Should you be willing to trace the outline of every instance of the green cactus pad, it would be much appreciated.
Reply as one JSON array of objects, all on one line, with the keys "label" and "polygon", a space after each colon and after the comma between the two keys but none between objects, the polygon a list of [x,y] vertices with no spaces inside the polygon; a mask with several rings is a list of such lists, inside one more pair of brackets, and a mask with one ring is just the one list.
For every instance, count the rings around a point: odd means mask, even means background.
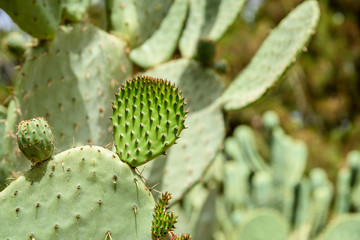
[{"label": "green cactus pad", "polygon": [[311,36],[315,31],[319,17],[319,9],[317,1],[310,0],[304,2],[289,14],[286,18],[282,20],[278,27],[274,29],[262,45],[250,63],[235,79],[224,93],[220,99],[226,111],[237,110],[244,107],[260,98],[282,75],[285,71],[295,60],[297,55],[301,52],[306,50],[305,46]]},{"label": "green cactus pad", "polygon": [[177,144],[172,147],[168,152],[162,183],[162,191],[166,190],[171,192],[175,200],[178,200],[183,197],[184,193],[190,189],[194,184],[200,181],[206,171],[210,166],[214,159],[223,141],[225,134],[225,126],[222,112],[216,104],[213,104],[202,110],[189,114],[185,123],[188,128],[181,136]]},{"label": "green cactus pad", "polygon": [[112,119],[116,150],[121,160],[125,161],[134,167],[141,165],[163,153],[172,145],[179,136],[184,127],[185,115],[186,115],[184,98],[181,97],[181,93],[175,86],[164,80],[144,76],[142,77],[136,77],[128,81],[120,88],[113,105],[113,114]]},{"label": "green cactus pad", "polygon": [[154,34],[143,44],[137,48],[133,50],[130,54],[130,58],[133,62],[142,67],[146,68],[154,66],[167,60],[171,57],[176,48],[177,42],[183,27],[184,22],[187,14],[188,0],[175,0],[170,9],[167,15],[163,20],[161,24]]},{"label": "green cactus pad", "polygon": [[51,39],[55,37],[60,20],[61,14],[61,1],[37,0],[28,1],[16,0],[9,1],[7,0],[0,0],[0,7],[9,14],[12,19],[20,28],[34,37],[41,39]]},{"label": "green cactus pad", "polygon": [[197,62],[193,60],[183,59],[168,62],[146,72],[144,73],[149,76],[167,79],[178,86],[182,90],[183,94],[187,101],[191,113],[198,111],[212,104],[219,98],[223,91],[224,86],[219,76],[213,70],[204,68]]},{"label": "green cactus pad", "polygon": [[183,57],[191,57],[195,55],[198,42],[200,38],[207,38],[216,41],[220,39],[228,28],[235,20],[246,0],[190,0],[190,10],[185,29],[179,42],[179,48]]},{"label": "green cactus pad", "polygon": [[171,199],[171,194],[165,191],[159,199],[154,209],[151,231],[154,237],[159,237],[168,235],[168,233],[174,230],[177,217],[174,212],[169,212],[168,209],[169,200]]},{"label": "green cactus pad", "polygon": [[23,176],[19,177],[0,193],[0,210],[1,214],[0,223],[1,228],[0,239],[77,239],[81,240],[96,239],[151,239],[151,223],[153,210],[155,203],[151,194],[141,180],[127,164],[122,163],[118,157],[112,152],[100,147],[84,146],[70,149],[55,156],[51,159],[35,166]]},{"label": "green cactus pad", "polygon": [[343,216],[337,218],[331,222],[329,226],[323,231],[317,239],[318,240],[339,240],[337,239],[346,240],[350,240],[359,239],[360,237],[360,227],[359,229],[360,221],[360,214],[356,213],[358,214],[353,214],[341,215]]},{"label": "green cactus pad", "polygon": [[[93,26],[85,24],[74,24],[61,28],[56,38],[46,45],[34,48],[28,55],[17,77],[16,93],[20,100],[24,119],[29,119],[43,115],[51,124],[55,140],[55,144],[58,149],[63,150],[73,146],[74,142],[76,146],[91,144],[106,145],[112,142],[111,125],[107,118],[111,115],[111,107],[110,103],[113,97],[114,89],[131,74],[131,65],[124,52],[125,43],[119,39]],[[44,100],[44,96],[48,96],[48,100]]]},{"label": "green cactus pad", "polygon": [[238,228],[235,235],[237,237],[233,239],[246,240],[264,239],[271,240],[284,240],[288,239],[289,230],[289,226],[286,220],[282,215],[277,212],[273,210],[267,209],[257,209],[259,210],[250,211]]},{"label": "green cactus pad", "polygon": [[48,159],[52,156],[54,150],[53,137],[51,129],[47,121],[43,118],[37,118],[35,119],[27,120],[20,122],[18,126],[17,137],[17,142],[20,149],[24,154],[26,158],[35,164]]},{"label": "green cactus pad", "polygon": [[166,15],[170,7],[174,0],[106,0],[109,29],[110,30],[119,35],[127,41],[132,48],[140,45],[154,33],[159,26],[162,20]]},{"label": "green cactus pad", "polygon": [[62,0],[63,13],[63,17],[67,20],[73,21],[76,22],[81,21],[84,17],[87,11],[87,8],[89,8],[91,1],[92,0]]}]

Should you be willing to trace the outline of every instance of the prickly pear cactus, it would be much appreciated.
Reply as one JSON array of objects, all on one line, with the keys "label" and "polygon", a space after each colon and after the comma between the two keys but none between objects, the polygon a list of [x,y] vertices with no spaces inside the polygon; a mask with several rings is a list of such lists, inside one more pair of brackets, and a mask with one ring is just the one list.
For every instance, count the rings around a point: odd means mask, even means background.
[{"label": "prickly pear cactus", "polygon": [[151,36],[158,27],[162,20],[166,15],[174,0],[154,0],[150,1],[146,0],[106,0],[107,11],[108,15],[108,29],[118,35],[122,36],[132,47],[141,45],[145,40]]},{"label": "prickly pear cactus", "polygon": [[306,50],[305,46],[311,35],[315,33],[315,29],[319,18],[319,9],[317,1],[309,0],[301,4],[284,19],[281,22],[277,28],[273,30],[252,59],[248,66],[242,71],[230,85],[220,98],[225,110],[229,111],[240,109],[257,100],[278,80],[285,71],[295,60],[297,55],[301,52]]},{"label": "prickly pear cactus", "polygon": [[53,39],[55,36],[60,22],[61,12],[62,12],[61,1],[36,0],[30,1],[12,0],[14,1],[0,0],[0,7],[9,14],[15,23],[22,29],[34,37],[42,39]]},{"label": "prickly pear cactus", "polygon": [[36,165],[29,171],[10,184],[5,190],[0,193],[0,210],[1,214],[0,223],[1,227],[0,239],[130,239],[151,239],[151,225],[153,208],[155,204],[152,196],[141,180],[128,165],[120,161],[117,155],[103,148],[94,146],[84,146],[71,149],[61,153],[48,160]]},{"label": "prickly pear cactus", "polygon": [[233,239],[244,240],[266,239],[273,240],[285,240],[288,238],[289,230],[289,226],[286,220],[282,215],[277,212],[270,209],[259,209],[251,212],[247,215],[236,231],[235,238]]},{"label": "prickly pear cactus", "polygon": [[228,28],[234,21],[241,10],[245,2],[244,0],[190,0],[190,9],[189,14],[183,34],[179,42],[179,48],[183,57],[193,57],[196,53],[198,43],[201,38],[205,38],[214,41],[216,41],[220,39]]},{"label": "prickly pear cactus", "polygon": [[145,68],[151,67],[170,59],[176,49],[177,41],[181,33],[186,16],[188,4],[188,0],[175,0],[173,4],[172,4],[166,17],[164,18],[159,27],[149,39],[139,47],[134,49],[130,54],[130,58],[133,62],[142,67]]},{"label": "prickly pear cactus", "polygon": [[[57,36],[53,41],[32,49],[28,55],[17,77],[16,93],[20,100],[24,120],[44,115],[54,129],[55,144],[61,151],[73,146],[74,139],[76,145],[94,144],[105,145],[112,142],[111,125],[107,118],[111,115],[111,101],[115,88],[130,75],[131,69],[130,63],[124,52],[125,43],[101,30],[88,24],[72,24],[60,29]],[[44,96],[49,96],[49,100],[44,100]]]},{"label": "prickly pear cactus", "polygon": [[153,218],[151,230],[153,235],[154,236],[158,238],[168,235],[168,233],[174,230],[177,217],[174,212],[169,212],[168,209],[169,200],[171,199],[171,194],[166,192],[161,196],[161,197],[156,205],[154,209],[155,213],[153,214]]},{"label": "prickly pear cactus", "polygon": [[116,150],[121,159],[134,167],[141,165],[165,152],[170,146],[174,144],[179,135],[184,128],[185,117],[186,113],[185,108],[185,101],[177,87],[169,82],[164,80],[144,76],[134,78],[128,81],[121,87],[116,95],[116,101],[113,102],[113,114],[112,119]]},{"label": "prickly pear cactus", "polygon": [[54,150],[53,137],[51,129],[47,121],[43,118],[35,118],[37,119],[26,120],[19,123],[18,127],[17,138],[17,142],[20,149],[26,157],[28,159],[35,164],[48,159],[52,156]]}]

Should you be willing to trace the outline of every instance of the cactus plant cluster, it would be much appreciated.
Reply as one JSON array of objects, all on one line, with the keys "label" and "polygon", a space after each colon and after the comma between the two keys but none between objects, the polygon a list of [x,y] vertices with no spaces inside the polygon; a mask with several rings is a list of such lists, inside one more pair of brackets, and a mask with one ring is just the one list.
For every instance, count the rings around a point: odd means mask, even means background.
[{"label": "cactus plant cluster", "polygon": [[[171,208],[180,214],[179,221],[181,222],[178,231],[188,229],[197,240],[202,235],[209,239],[289,239],[296,240],[315,239],[320,240],[341,238],[350,240],[358,238],[359,232],[357,226],[359,215],[359,180],[360,152],[352,151],[348,153],[346,166],[339,170],[336,184],[331,183],[325,171],[319,168],[311,169],[309,173],[305,174],[305,166],[307,162],[307,149],[305,143],[299,140],[295,140],[288,136],[280,126],[278,116],[273,112],[266,112],[263,116],[262,122],[263,126],[262,132],[269,149],[268,159],[263,157],[255,140],[254,132],[247,126],[237,126],[233,136],[226,138],[224,151],[218,154],[213,164],[203,178],[202,182],[195,185],[180,202],[173,204]],[[206,236],[203,229],[215,229]]]},{"label": "cactus plant cluster", "polygon": [[[85,0],[75,2],[64,0],[54,2],[43,0],[34,0],[25,4],[0,0],[0,7],[10,15],[20,28],[35,38],[33,46],[25,50],[25,59],[14,78],[15,96],[8,108],[5,123],[3,158],[1,165],[8,177],[11,171],[28,170],[29,164],[20,163],[15,141],[15,128],[17,121],[44,116],[53,127],[54,144],[61,153],[34,166],[0,193],[1,202],[0,206],[1,212],[6,209],[6,215],[1,220],[13,224],[18,228],[30,221],[29,227],[16,231],[21,238],[43,236],[49,239],[55,238],[84,239],[97,238],[151,239],[149,207],[155,203],[142,180],[156,186],[162,192],[171,192],[174,199],[174,206],[191,195],[197,183],[206,178],[212,167],[220,162],[216,157],[224,142],[227,112],[241,109],[259,99],[274,85],[302,51],[315,30],[319,16],[319,9],[316,1],[308,0],[298,6],[273,30],[251,62],[232,82],[226,89],[214,59],[217,42],[235,20],[245,1],[231,0],[158,0],[150,2],[146,0],[106,0],[103,8],[99,7],[100,19],[90,13],[91,1]],[[267,180],[272,174],[258,155],[256,160],[251,160],[251,171],[262,171],[255,177],[257,189],[266,189]],[[210,193],[204,191],[201,200],[209,207],[215,205],[216,189]],[[285,196],[298,179],[296,174],[293,180],[278,189]],[[197,221],[204,226],[212,221],[201,216],[202,208],[198,202]],[[113,142],[117,155],[99,147],[82,146],[88,144],[107,146]],[[274,198],[276,209],[288,209],[290,203]],[[111,107],[111,96],[124,81],[132,75],[136,76],[121,86]],[[44,221],[46,209],[51,209],[52,221]],[[267,216],[255,217],[252,222],[269,221]],[[0,238],[10,238],[14,231],[10,228]],[[143,173],[139,177],[133,168],[146,164],[144,169],[137,169]],[[181,56],[176,60],[172,59],[178,47]],[[257,154],[250,144],[247,150],[249,154]],[[185,103],[183,98],[187,99],[189,111],[186,118]],[[274,164],[278,170],[286,167],[280,162]],[[204,239],[207,233],[203,231],[195,237]],[[121,228],[115,228],[116,221],[123,223]],[[181,235],[178,239],[189,239],[188,235]],[[65,211],[60,211],[60,206],[68,206]],[[154,78],[168,79],[169,83]],[[101,220],[104,224],[94,227]],[[179,134],[187,126],[180,139]],[[313,176],[321,181],[321,176]],[[267,194],[259,190],[257,194]],[[158,159],[145,163],[158,156]],[[277,182],[284,181],[280,176]],[[110,136],[113,129],[114,139]],[[169,148],[178,139],[177,144]],[[166,151],[166,157],[160,156]],[[242,196],[233,196],[242,200]],[[107,119],[112,114],[112,121]]]},{"label": "cactus plant cluster", "polygon": [[[0,238],[5,239],[27,238],[34,239],[40,238],[51,239],[61,238],[74,239],[100,239],[105,237],[127,239],[149,239],[153,236],[157,237],[164,236],[173,231],[176,220],[174,213],[167,213],[167,204],[171,197],[168,193],[164,194],[158,205],[154,207],[155,203],[149,188],[144,184],[141,178],[130,165],[133,161],[128,162],[123,156],[122,152],[127,150],[127,146],[117,146],[116,154],[104,148],[95,146],[87,146],[75,147],[53,156],[53,137],[48,123],[43,117],[20,122],[18,126],[18,143],[19,147],[26,157],[34,164],[31,169],[14,181],[0,193],[2,216],[0,222],[2,229],[0,233]],[[173,132],[173,126],[169,131],[167,121],[171,121],[176,124],[184,122],[185,112],[184,100],[175,86],[164,80],[145,77],[130,80],[119,89],[120,93],[116,95],[115,117],[122,113],[125,119],[127,114],[133,116],[128,118],[132,123],[134,135],[139,136],[142,132],[153,131],[151,137],[159,135],[160,140],[163,133]],[[134,117],[144,120],[144,126],[134,128]],[[129,98],[134,99],[139,99],[139,110],[135,112],[135,101],[130,104],[126,102]],[[148,108],[146,115],[140,114],[147,108],[141,104],[143,96]],[[117,132],[118,128],[114,127],[115,142],[121,133]],[[138,165],[146,163],[152,157],[148,155]],[[175,142],[171,140],[168,144],[162,143],[163,148],[169,147]],[[177,138],[183,129],[180,124],[176,132]],[[190,239],[189,235],[183,235],[174,239]],[[158,129],[155,125],[164,120],[162,128]],[[163,112],[159,113],[159,106],[164,106]],[[125,111],[132,107],[132,112]],[[151,228],[152,214],[154,218]],[[148,111],[154,107],[154,112]],[[128,126],[121,127],[126,130]],[[153,118],[153,123],[148,119]]]}]

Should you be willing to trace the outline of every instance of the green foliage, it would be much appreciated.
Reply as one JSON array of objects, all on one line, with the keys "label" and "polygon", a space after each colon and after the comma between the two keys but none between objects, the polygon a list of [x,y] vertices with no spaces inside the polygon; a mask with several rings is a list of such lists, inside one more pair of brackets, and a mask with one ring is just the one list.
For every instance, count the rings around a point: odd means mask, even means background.
[{"label": "green foliage", "polygon": [[54,150],[53,137],[51,129],[47,121],[43,118],[37,118],[20,122],[18,126],[17,137],[17,142],[20,149],[29,160],[34,164],[41,162],[48,159],[52,156]]},{"label": "green foliage", "polygon": [[177,87],[162,79],[156,79],[144,76],[134,78],[128,81],[121,87],[116,95],[116,100],[113,104],[113,113],[112,120],[114,132],[115,144],[117,152],[121,159],[134,167],[141,165],[165,152],[171,146],[175,143],[184,127],[185,117],[186,113],[185,108],[185,101]]}]

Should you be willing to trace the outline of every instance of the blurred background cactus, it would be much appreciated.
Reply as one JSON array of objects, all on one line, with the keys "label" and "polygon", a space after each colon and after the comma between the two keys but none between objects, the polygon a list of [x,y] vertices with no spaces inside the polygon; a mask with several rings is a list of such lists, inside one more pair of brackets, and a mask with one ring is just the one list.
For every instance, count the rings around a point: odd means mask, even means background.
[{"label": "blurred background cactus", "polygon": [[[53,128],[55,151],[59,152],[74,146],[93,144],[112,148],[111,101],[120,84],[135,74],[168,79],[180,89],[188,104],[189,113],[185,121],[186,128],[173,148],[144,167],[137,167],[149,189],[172,193],[173,199],[170,204],[179,216],[175,233],[190,232],[194,239],[261,239],[272,235],[276,239],[311,239],[318,236],[322,239],[348,231],[350,237],[359,233],[351,225],[357,218],[356,214],[346,214],[359,210],[358,164],[359,128],[358,124],[359,72],[359,17],[360,5],[355,1],[333,1],[217,0],[159,0],[153,1],[117,0],[53,1],[39,0],[25,2],[0,0],[0,55],[0,189],[4,188],[14,179],[30,168],[29,162],[24,160],[16,145],[16,125],[22,120],[45,116]],[[334,223],[326,227],[329,220],[336,217]],[[257,101],[265,95],[266,101]],[[286,80],[279,84],[275,84],[281,79]],[[309,45],[310,37],[315,34]]]}]

